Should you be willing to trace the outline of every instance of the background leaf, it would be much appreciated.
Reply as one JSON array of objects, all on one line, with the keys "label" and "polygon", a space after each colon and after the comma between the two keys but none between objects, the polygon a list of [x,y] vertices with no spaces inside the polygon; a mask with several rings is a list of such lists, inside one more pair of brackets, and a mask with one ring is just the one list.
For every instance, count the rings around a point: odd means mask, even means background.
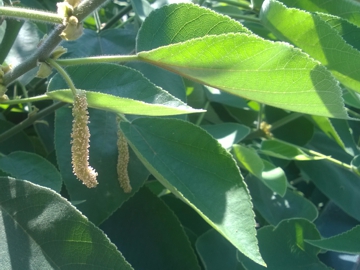
[{"label": "background leaf", "polygon": [[[175,194],[183,199],[192,207],[210,224],[232,243],[242,252],[258,263],[263,264],[262,260],[257,250],[254,222],[254,216],[249,195],[238,168],[228,152],[221,147],[207,132],[187,122],[173,119],[140,118],[130,123],[122,122],[120,125],[131,147],[149,170],[159,181]],[[191,138],[186,134],[192,134]]]},{"label": "background leaf", "polygon": [[191,247],[190,243],[179,221],[171,210],[165,204],[162,200],[154,195],[147,188],[142,188],[107,220],[100,226],[111,240],[117,245],[119,249],[135,269],[145,269],[149,270],[168,269],[180,270],[187,269],[200,269],[194,252]]},{"label": "background leaf", "polygon": [[315,206],[308,200],[297,192],[290,189],[287,190],[285,195],[282,197],[275,193],[252,175],[248,175],[245,179],[253,199],[254,207],[266,221],[275,226],[285,219],[296,218],[303,218],[313,222],[317,218],[318,212]]},{"label": "background leaf", "polygon": [[1,264],[4,269],[59,269],[63,267],[74,269],[84,268],[89,269],[132,269],[115,247],[103,233],[91,223],[67,201],[52,190],[38,186],[26,181],[0,177],[0,201],[2,218],[0,220],[0,240]]},{"label": "background leaf", "polygon": [[310,245],[305,242],[305,239],[319,239],[320,236],[314,224],[304,219],[291,219],[281,222],[277,227],[267,226],[259,229],[258,234],[259,244],[261,253],[264,257],[264,259],[267,264],[267,268],[255,264],[238,252],[238,258],[245,268],[250,270],[265,269],[273,270],[302,269],[315,270],[330,269],[318,260],[317,255],[319,253],[320,249]]},{"label": "background leaf", "polygon": [[286,44],[267,41],[255,36],[242,33],[237,34],[226,34],[195,39],[159,48],[151,51],[138,53],[139,58],[143,61],[148,62],[179,74],[188,78],[246,98],[277,107],[300,112],[330,117],[347,118],[343,105],[340,88],[330,73],[323,67],[303,53]]},{"label": "background leaf", "polygon": [[352,229],[351,230],[341,234],[329,238],[317,240],[304,240],[308,243],[317,247],[327,250],[329,250],[341,252],[352,253],[356,254],[360,253],[360,247],[359,242],[355,241],[354,240],[354,239],[358,239],[360,235],[360,226],[357,226]]},{"label": "background leaf", "polygon": [[0,156],[0,170],[5,172],[18,179],[22,179],[27,180],[35,184],[50,188],[57,192],[60,192],[62,185],[62,181],[61,176],[57,169],[50,162],[38,155],[32,153],[26,152],[13,152],[6,156]]}]

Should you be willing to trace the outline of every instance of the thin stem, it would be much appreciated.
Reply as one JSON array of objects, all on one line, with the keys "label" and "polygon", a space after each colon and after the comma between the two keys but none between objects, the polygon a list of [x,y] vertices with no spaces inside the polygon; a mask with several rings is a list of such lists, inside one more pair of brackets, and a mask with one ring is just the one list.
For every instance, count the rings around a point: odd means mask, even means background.
[{"label": "thin stem", "polygon": [[360,114],[354,111],[347,108],[345,108],[349,115],[351,115],[357,118],[358,119],[360,119]]},{"label": "thin stem", "polygon": [[351,165],[344,163],[340,161],[329,156],[324,155],[318,152],[308,149],[307,149],[300,147],[300,149],[311,154],[315,156],[321,157],[339,166],[347,169],[351,171],[352,171],[352,169]]},{"label": "thin stem", "polygon": [[[199,126],[201,123],[206,113],[207,112],[202,112],[204,113],[201,113],[195,124],[195,125]],[[204,106],[204,110],[207,110],[210,104],[210,103],[211,102],[207,101]]]},{"label": "thin stem", "polygon": [[243,8],[248,10],[252,10],[251,6],[250,8],[250,3],[244,2],[238,2],[230,0],[219,0],[221,1],[216,1],[220,3],[225,3],[231,5]]},{"label": "thin stem", "polygon": [[95,11],[93,15],[94,17],[98,33],[101,29],[101,21],[99,15],[97,11]]},{"label": "thin stem", "polygon": [[271,131],[272,131],[292,121],[304,115],[300,113],[292,113],[287,116],[271,124]]},{"label": "thin stem", "polygon": [[62,59],[56,60],[56,63],[63,66],[80,65],[92,64],[97,63],[119,62],[123,62],[134,61],[139,60],[139,57],[136,55],[122,56],[124,55],[115,55],[113,56],[106,56],[86,57],[82,58]]},{"label": "thin stem", "polygon": [[257,129],[259,130],[261,126],[261,123],[263,118],[264,104],[260,103],[260,108],[258,114],[257,125]]},{"label": "thin stem", "polygon": [[124,27],[125,25],[133,21],[134,21],[135,17],[136,16],[133,16],[129,18],[125,21],[116,27],[115,26],[116,29]]},{"label": "thin stem", "polygon": [[[20,87],[22,91],[24,97],[27,98],[28,98],[28,93],[25,86],[19,82],[18,84]],[[31,102],[28,101],[27,104],[29,112],[30,114],[32,111],[32,106]]]},{"label": "thin stem", "polygon": [[47,62],[48,63],[54,68],[58,71],[58,72],[63,78],[71,90],[74,96],[76,95],[78,91],[75,86],[70,77],[64,69],[57,63],[52,59],[48,59]]},{"label": "thin stem", "polygon": [[106,23],[106,25],[100,30],[102,31],[111,27],[116,23],[117,23],[119,19],[120,19],[126,14],[132,10],[132,6],[131,4],[124,7],[124,8],[120,10],[118,14],[117,14]]},{"label": "thin stem", "polygon": [[49,100],[53,99],[51,98],[45,94],[43,95],[41,95],[28,98],[19,99],[15,99],[9,100],[2,102],[0,102],[0,104],[9,104],[7,105],[21,104],[25,103],[41,101],[45,100]]},{"label": "thin stem", "polygon": [[1,134],[0,135],[0,142],[2,142],[18,133],[19,132],[31,125],[36,121],[52,113],[56,110],[67,104],[68,103],[62,102],[58,102],[37,113],[30,116],[25,120],[18,124],[17,125]]},{"label": "thin stem", "polygon": [[257,23],[260,23],[260,19],[256,17],[252,16],[238,14],[232,13],[224,13],[227,15],[233,18],[242,20],[249,21]]},{"label": "thin stem", "polygon": [[21,19],[26,19],[34,21],[38,21],[48,23],[61,24],[63,20],[62,16],[58,15],[57,13],[47,12],[37,10],[22,8],[7,6],[0,6],[0,15],[2,16]]}]

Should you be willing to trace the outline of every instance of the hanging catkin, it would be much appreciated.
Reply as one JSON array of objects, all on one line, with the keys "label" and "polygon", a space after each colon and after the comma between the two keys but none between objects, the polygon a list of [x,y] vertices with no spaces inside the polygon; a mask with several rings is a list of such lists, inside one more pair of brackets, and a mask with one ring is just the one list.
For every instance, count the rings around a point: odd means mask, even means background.
[{"label": "hanging catkin", "polygon": [[[124,191],[126,193],[130,193],[132,190],[128,173],[129,154],[128,145],[125,137],[119,127],[117,134],[118,138],[117,143],[118,153],[118,157],[117,170],[118,178],[120,185]],[[119,118],[118,120],[118,125],[119,123]]]},{"label": "hanging catkin", "polygon": [[72,158],[73,172],[86,186],[90,188],[95,187],[98,183],[96,179],[97,173],[89,164],[89,149],[90,134],[88,126],[89,121],[88,110],[88,106],[85,91],[79,90],[77,94],[74,96],[74,100],[72,112],[73,118],[74,116],[71,138],[72,136],[72,148],[71,146]]}]

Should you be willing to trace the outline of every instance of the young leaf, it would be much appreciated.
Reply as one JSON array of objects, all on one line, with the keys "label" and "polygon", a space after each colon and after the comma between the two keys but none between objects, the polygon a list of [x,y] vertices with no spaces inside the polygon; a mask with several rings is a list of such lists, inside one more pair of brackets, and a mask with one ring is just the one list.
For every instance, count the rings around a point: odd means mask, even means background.
[{"label": "young leaf", "polygon": [[251,174],[255,176],[259,179],[268,187],[274,192],[278,194],[282,197],[285,195],[287,186],[287,180],[284,171],[279,167],[275,166],[269,162],[262,159],[260,157],[254,149],[246,147],[242,145],[233,145],[233,151],[236,158]]},{"label": "young leaf", "polygon": [[2,218],[0,222],[0,239],[1,267],[5,269],[55,269],[68,268],[78,269],[82,268],[91,269],[133,269],[125,260],[121,254],[103,233],[89,221],[67,201],[54,191],[28,182],[11,178],[0,177],[0,202]]},{"label": "young leaf", "polygon": [[55,166],[45,159],[38,155],[32,153],[26,152],[17,151],[10,154],[6,156],[0,156],[0,170],[1,170],[18,179],[22,179],[27,180],[35,184],[50,188],[57,192],[60,192],[62,185],[62,181],[61,176],[59,172],[55,167]]},{"label": "young leaf", "polygon": [[226,149],[230,148],[233,144],[237,143],[246,137],[250,132],[250,128],[247,127],[247,126],[235,123],[220,123],[222,124],[212,125],[208,125],[200,126],[208,132]]},{"label": "young leaf", "polygon": [[355,71],[360,69],[360,51],[356,50],[343,39],[335,29],[334,29],[320,16],[296,9],[288,8],[281,3],[275,0],[266,0],[262,7],[260,17],[264,25],[268,28],[279,38],[283,40],[288,41],[302,49],[312,57],[318,60],[331,71],[336,78],[343,84],[353,90],[360,92],[360,76]]},{"label": "young leaf", "polygon": [[360,246],[359,241],[354,241],[354,239],[359,239],[360,235],[360,227],[359,225],[348,231],[338,235],[328,238],[317,240],[305,240],[305,242],[322,249],[345,253],[359,254],[360,252]]},{"label": "young leaf", "polygon": [[192,39],[202,37],[209,35],[216,35],[228,33],[237,33],[241,32],[250,34],[251,32],[239,23],[227,16],[221,15],[209,9],[188,3],[182,3],[180,4],[173,4],[165,6],[152,12],[142,25],[138,33],[137,40],[137,52],[146,51],[171,44],[182,42]]},{"label": "young leaf", "polygon": [[[87,90],[87,98],[89,107],[92,107],[115,112],[127,114],[160,115],[168,115],[181,114],[195,112],[201,112],[202,110],[193,109],[181,101],[155,85],[137,71],[128,67],[111,64],[96,64],[89,66],[70,67],[67,70],[77,88]],[[53,98],[70,103],[73,101],[73,96],[70,90],[65,90],[51,91],[54,90],[67,88],[67,87],[61,76],[56,75],[49,83],[47,95]]]},{"label": "young leaf", "polygon": [[305,242],[305,239],[319,239],[320,235],[314,224],[304,219],[291,219],[289,220],[285,220],[275,227],[271,226],[267,226],[259,229],[258,234],[260,250],[268,267],[266,268],[255,264],[238,252],[238,258],[245,267],[246,269],[257,270],[263,269],[272,270],[300,270],[304,269],[313,270],[330,270],[318,259],[317,254],[321,250]]},{"label": "young leaf", "polygon": [[194,80],[242,97],[277,107],[304,113],[341,118],[348,118],[344,108],[340,87],[337,82],[325,68],[302,52],[285,43],[271,42],[252,35],[241,33],[227,34],[198,38],[148,51],[137,53],[140,59]]},{"label": "young leaf", "polygon": [[180,197],[199,213],[206,221],[218,231],[243,253],[257,263],[264,265],[261,257],[258,253],[253,210],[248,191],[239,170],[231,156],[220,144],[205,131],[194,125],[184,121],[174,119],[140,118],[130,123],[122,122],[120,126],[133,150],[153,175],[164,185],[175,194]]}]

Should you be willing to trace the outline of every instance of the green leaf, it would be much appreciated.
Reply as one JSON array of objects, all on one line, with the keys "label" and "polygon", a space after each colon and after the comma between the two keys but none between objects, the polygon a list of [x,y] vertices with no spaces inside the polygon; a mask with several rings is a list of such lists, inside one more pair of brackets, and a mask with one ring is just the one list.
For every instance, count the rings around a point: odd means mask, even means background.
[{"label": "green leaf", "polygon": [[312,116],[312,119],[317,125],[328,137],[332,139],[340,146],[345,150],[346,150],[345,145],[341,138],[337,132],[329,118],[318,116]]},{"label": "green leaf", "polygon": [[351,22],[356,25],[360,26],[360,5],[358,2],[350,0],[341,1],[337,0],[329,0],[325,1],[321,0],[280,0],[288,6],[295,7],[313,12],[320,12],[333,14],[343,18]]},{"label": "green leaf", "polygon": [[341,234],[331,237],[323,239],[317,240],[305,240],[305,242],[322,249],[345,253],[359,254],[360,252],[360,246],[359,241],[354,241],[354,239],[359,239],[360,235],[360,226],[358,225],[352,229]]},{"label": "green leaf", "polygon": [[239,170],[231,156],[220,144],[205,131],[194,125],[184,121],[173,119],[140,118],[130,123],[122,122],[120,126],[132,148],[140,159],[155,177],[172,192],[185,201],[194,209],[213,227],[218,231],[243,253],[259,264],[264,264],[259,253],[258,253],[254,219],[250,197]]},{"label": "green leaf", "polygon": [[[94,108],[105,110],[112,112],[123,114],[133,114],[137,115],[158,116],[174,115],[183,114],[204,112],[204,110],[198,109],[194,109],[188,106],[175,98],[173,98],[173,104],[170,100],[167,104],[153,104],[126,98],[119,97],[112,95],[96,92],[86,91],[86,94],[89,107]],[[48,96],[54,99],[65,102],[72,103],[73,101],[73,95],[71,90],[59,90],[53,91],[47,93]]]},{"label": "green leaf", "polygon": [[162,269],[184,270],[185,269],[200,269],[195,253],[190,244],[189,240],[184,231],[184,229],[175,215],[165,204],[162,200],[154,195],[147,188],[142,188],[108,219],[100,226],[106,234],[118,247],[118,248],[135,269],[157,270]]},{"label": "green leaf", "polygon": [[228,33],[239,33],[237,32],[252,33],[239,23],[227,16],[221,15],[209,9],[188,3],[182,3],[180,4],[173,4],[165,6],[152,12],[142,25],[138,33],[137,40],[137,52],[146,51],[171,44],[182,42],[192,39],[202,37],[209,35],[216,35]]},{"label": "green leaf", "polygon": [[230,148],[233,144],[237,143],[246,137],[250,132],[250,128],[247,127],[247,126],[235,123],[220,123],[222,124],[212,125],[206,125],[200,126],[208,132],[225,148]]},{"label": "green leaf", "polygon": [[248,175],[246,178],[246,182],[250,191],[253,201],[255,209],[257,210],[266,221],[273,225],[277,225],[279,223],[283,220],[293,218],[304,218],[310,221],[314,221],[318,217],[318,212],[315,205],[298,193],[292,190],[288,189],[283,197],[281,197],[268,188],[264,183],[260,181],[252,175]]},{"label": "green leaf", "polygon": [[108,29],[98,32],[88,29],[84,29],[83,35],[78,39],[74,41],[68,42],[62,42],[62,46],[68,49],[68,52],[61,57],[64,58],[74,58],[94,56],[105,55],[111,55],[120,54],[124,55],[129,54],[134,50],[135,44],[135,32],[130,30],[124,29]]},{"label": "green leaf", "polygon": [[180,199],[176,197],[172,194],[167,194],[169,195],[161,196],[161,198],[166,204],[175,214],[178,218],[182,226],[189,231],[189,230],[194,234],[196,238],[201,235],[207,231],[211,229],[210,225],[192,208],[187,204]]},{"label": "green leaf", "polygon": [[[333,201],[343,210],[348,214],[360,221],[360,210],[357,203],[360,196],[360,185],[359,176],[348,170],[334,164],[326,160],[319,160],[317,161],[295,162],[300,169],[303,176],[307,179],[311,180],[320,191]],[[316,133],[309,147],[322,154],[330,156],[346,164],[350,164],[353,157],[349,155],[339,146],[333,141],[323,134],[320,133]]]},{"label": "green leaf", "polygon": [[130,159],[128,167],[129,178],[133,189],[132,193],[124,193],[119,184],[117,172],[117,160],[118,156],[117,145],[117,137],[118,125],[116,117],[113,113],[99,110],[89,109],[89,117],[90,121],[89,126],[91,136],[90,139],[90,156],[89,163],[98,173],[97,179],[99,183],[97,187],[89,189],[84,185],[74,176],[71,161],[71,153],[70,136],[72,128],[72,111],[68,108],[62,108],[56,111],[55,124],[55,143],[57,159],[60,171],[70,197],[71,201],[76,202],[76,207],[94,223],[99,224],[105,220],[140,188],[148,177],[148,172],[134,154],[130,150]]},{"label": "green leaf", "polygon": [[54,191],[31,183],[26,181],[10,178],[0,177],[0,201],[2,218],[0,222],[1,260],[1,268],[6,269],[59,269],[63,268],[70,269],[132,269],[116,248],[102,232],[90,222],[67,201]]},{"label": "green leaf", "polygon": [[261,159],[260,157],[254,149],[246,147],[242,145],[233,145],[233,149],[234,155],[241,165],[253,175],[259,179],[267,186],[272,190],[282,196],[286,193],[287,181],[284,171],[280,168],[275,166],[269,162]]},{"label": "green leaf", "polygon": [[356,173],[358,175],[360,175],[360,155],[358,155],[354,157],[351,162],[352,171]]},{"label": "green leaf", "polygon": [[270,139],[272,140],[264,140],[261,144],[261,152],[267,155],[278,158],[290,160],[300,160],[302,161],[307,160],[311,160],[322,159],[322,158],[314,156],[312,156],[303,151],[301,148],[283,141],[275,139]]},{"label": "green leaf", "polygon": [[360,75],[353,71],[360,70],[360,51],[356,50],[343,39],[335,29],[334,29],[320,16],[296,9],[288,8],[278,1],[272,0],[266,0],[263,5],[260,16],[262,23],[274,33],[279,38],[283,40],[288,41],[302,49],[312,57],[318,60],[331,71],[334,76],[343,84],[351,89],[360,92]]},{"label": "green leaf", "polygon": [[27,180],[33,183],[50,188],[57,192],[60,192],[62,185],[62,181],[61,176],[57,169],[50,162],[38,155],[31,153],[30,152],[18,152],[13,152],[6,156],[0,156],[0,170],[1,170],[18,179],[22,179]]},{"label": "green leaf", "polygon": [[140,59],[194,80],[245,98],[288,110],[330,117],[348,118],[346,114],[341,96],[341,90],[337,82],[325,68],[302,52],[284,43],[278,43],[264,40],[256,36],[242,33],[226,34],[193,39],[188,41],[163,47],[150,51],[137,53]]},{"label": "green leaf", "polygon": [[[111,64],[99,64],[97,65],[72,67],[67,70],[77,88],[87,90],[87,96],[89,107],[93,107],[118,113],[129,114],[158,115],[170,115],[196,112],[200,112],[204,111],[193,109],[184,103],[152,83],[136,70],[127,67]],[[58,100],[71,103],[73,102],[73,96],[70,90],[47,91],[47,95]],[[67,88],[67,87],[61,76],[56,75],[50,82],[48,89],[53,90]],[[90,90],[96,90],[99,92],[94,92]]]},{"label": "green leaf", "polygon": [[[34,152],[34,148],[29,137],[22,131],[21,131],[10,137],[4,141],[0,142],[0,153],[5,154],[9,154],[14,151],[21,151]],[[0,132],[1,134],[7,131],[15,126],[15,125],[7,121],[1,120],[0,118]]]},{"label": "green leaf", "polygon": [[264,256],[264,259],[267,264],[267,268],[255,264],[238,252],[238,258],[245,268],[251,270],[265,269],[270,270],[301,270],[305,269],[310,270],[324,270],[329,268],[320,261],[317,256],[320,250],[320,249],[313,246],[305,242],[305,239],[319,239],[320,235],[313,223],[303,219],[292,219],[288,220],[283,220],[277,227],[269,226],[264,227],[258,230],[259,245],[261,254]]},{"label": "green leaf", "polygon": [[196,248],[202,261],[204,265],[206,270],[217,270],[222,269],[233,270],[237,269],[237,266],[239,263],[236,257],[237,252],[235,247],[230,243],[220,234],[215,230],[209,230],[197,239],[196,244]]}]

